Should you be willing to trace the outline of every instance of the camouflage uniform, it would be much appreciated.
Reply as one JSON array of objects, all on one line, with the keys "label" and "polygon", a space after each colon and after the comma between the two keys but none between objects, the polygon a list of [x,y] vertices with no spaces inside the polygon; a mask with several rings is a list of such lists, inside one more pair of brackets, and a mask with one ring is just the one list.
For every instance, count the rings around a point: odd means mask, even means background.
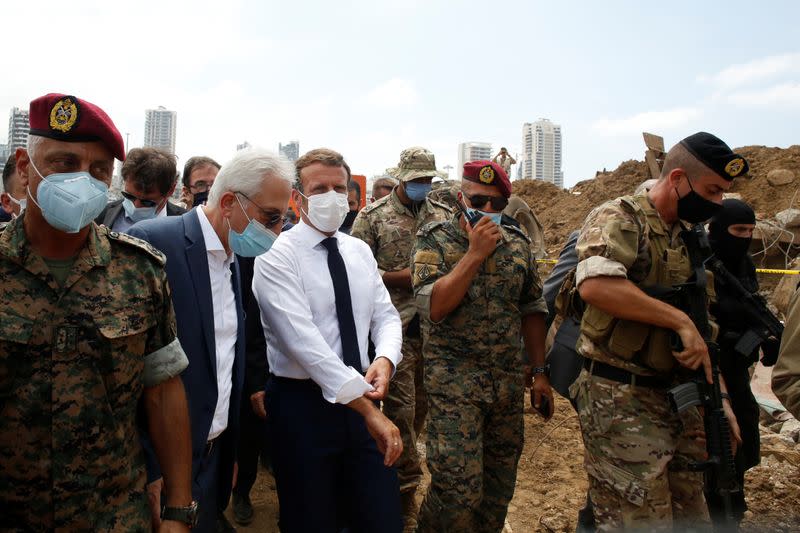
[{"label": "camouflage uniform", "polygon": [[[398,426],[403,440],[403,453],[396,463],[400,484],[401,493],[415,492],[422,474],[422,469],[416,446],[417,435],[421,432],[427,410],[427,405],[422,380],[423,356],[416,307],[411,289],[388,288],[393,303],[400,315],[403,327],[403,359],[397,368],[384,403],[384,414]],[[414,212],[402,204],[395,189],[387,196],[364,208],[356,218],[351,235],[367,243],[376,259],[380,273],[400,271],[410,266],[411,253],[417,231],[426,223],[447,220],[451,213],[448,207],[435,201],[427,200]],[[409,332],[409,323],[415,331]]]},{"label": "camouflage uniform", "polygon": [[0,230],[0,309],[0,525],[0,529],[13,528],[87,530],[144,531],[151,527],[145,492],[146,473],[143,454],[137,435],[137,407],[144,388],[155,385],[182,371],[189,364],[178,342],[162,254],[138,240],[94,225],[62,288],[51,274],[43,258],[29,248],[21,217]]},{"label": "camouflage uniform", "polygon": [[[582,319],[577,349],[593,365],[601,363],[625,370],[635,375],[659,378],[663,386],[652,387],[621,382],[592,375],[585,368],[569,390],[577,402],[585,447],[585,460],[594,512],[600,530],[634,529],[649,530],[704,526],[708,518],[702,490],[702,474],[686,471],[688,461],[703,459],[705,449],[695,437],[703,432],[702,418],[696,408],[690,408],[680,414],[672,412],[666,391],[680,373],[671,354],[670,331],[635,322],[616,319],[588,304]],[[687,252],[678,233],[682,229],[679,223],[667,227],[645,195],[615,199],[596,208],[586,219],[577,244],[578,261],[576,283],[598,276],[626,277],[639,286],[670,285],[685,282],[691,273]]]},{"label": "camouflage uniform", "polygon": [[494,253],[485,261],[461,303],[439,323],[430,322],[430,297],[435,281],[450,272],[469,249],[468,237],[456,215],[448,221],[426,226],[418,233],[413,256],[413,283],[419,314],[428,322],[430,330],[425,342],[425,385],[429,402],[427,441],[427,460],[431,476],[431,484],[420,513],[419,531],[440,533],[449,531],[498,532],[503,529],[508,505],[514,493],[517,465],[523,445],[523,373],[519,358],[522,317],[535,313],[546,313],[541,284],[528,240],[518,228],[501,226],[502,237]]}]

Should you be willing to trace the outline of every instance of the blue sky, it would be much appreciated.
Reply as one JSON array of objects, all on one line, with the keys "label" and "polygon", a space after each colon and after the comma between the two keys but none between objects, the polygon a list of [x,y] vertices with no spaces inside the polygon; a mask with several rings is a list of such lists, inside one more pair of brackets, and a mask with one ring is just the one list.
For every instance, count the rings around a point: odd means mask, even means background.
[{"label": "blue sky", "polygon": [[143,142],[144,110],[161,105],[178,111],[177,152],[180,166],[190,155],[207,154],[224,163],[243,140],[277,150],[277,143],[299,138],[302,151],[325,145],[343,152],[356,172],[372,175],[396,164],[401,149],[419,144],[433,149],[440,167],[457,163],[457,143],[471,139],[519,151],[522,124],[546,116],[563,127],[565,184],[570,185],[631,158],[643,158],[642,130],[663,134],[668,145],[698,130],[712,131],[734,146],[757,144],[785,147],[798,142],[796,123],[800,120],[800,40],[795,25],[800,16],[800,2],[687,2],[651,3],[627,1],[590,2],[320,1],[137,2],[77,1],[66,3],[47,0],[6,5],[0,27],[5,44],[17,51],[7,58],[0,90],[0,114],[47,92],[69,92],[105,107],[133,148]]}]

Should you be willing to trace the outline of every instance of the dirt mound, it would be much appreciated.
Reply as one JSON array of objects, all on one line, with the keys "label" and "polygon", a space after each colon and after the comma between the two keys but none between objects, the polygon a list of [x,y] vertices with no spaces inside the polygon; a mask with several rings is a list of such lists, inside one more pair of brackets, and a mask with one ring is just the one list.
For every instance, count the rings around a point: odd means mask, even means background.
[{"label": "dirt mound", "polygon": [[545,237],[549,257],[556,256],[571,232],[580,228],[584,219],[592,209],[606,201],[632,192],[643,181],[649,178],[646,164],[641,161],[630,160],[623,163],[612,172],[599,172],[595,178],[580,182],[570,190],[561,189],[552,184],[538,180],[518,180],[513,183],[514,194],[520,195],[533,209],[544,227]]},{"label": "dirt mound", "polygon": [[[591,209],[606,201],[632,192],[643,181],[649,178],[648,166],[642,161],[628,160],[611,172],[598,172],[594,179],[581,181],[568,191],[539,180],[518,180],[513,183],[514,193],[523,198],[535,211],[545,229],[548,250],[551,254],[556,253],[571,231],[580,227],[584,219]],[[740,194],[743,200],[752,205],[759,219],[772,219],[776,213],[800,203],[800,194],[796,194],[800,188],[800,144],[786,148],[760,146],[746,146],[735,150],[747,158],[750,164],[749,176],[735,180],[730,192]],[[774,185],[768,177],[772,171],[788,170],[795,179]]]}]

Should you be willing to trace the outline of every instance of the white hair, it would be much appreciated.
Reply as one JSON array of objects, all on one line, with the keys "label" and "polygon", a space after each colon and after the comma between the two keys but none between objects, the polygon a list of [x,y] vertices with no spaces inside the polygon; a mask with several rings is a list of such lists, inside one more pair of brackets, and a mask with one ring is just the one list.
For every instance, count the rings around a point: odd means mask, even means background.
[{"label": "white hair", "polygon": [[209,192],[208,201],[209,205],[216,205],[223,193],[230,191],[235,192],[240,192],[247,196],[252,197],[260,193],[265,179],[276,179],[284,181],[291,187],[295,180],[295,169],[293,164],[284,156],[262,148],[249,148],[240,151],[228,162],[221,167]]},{"label": "white hair", "polygon": [[44,141],[44,137],[36,135],[30,134],[28,137],[26,149],[29,159],[33,159],[35,151],[40,144]]}]

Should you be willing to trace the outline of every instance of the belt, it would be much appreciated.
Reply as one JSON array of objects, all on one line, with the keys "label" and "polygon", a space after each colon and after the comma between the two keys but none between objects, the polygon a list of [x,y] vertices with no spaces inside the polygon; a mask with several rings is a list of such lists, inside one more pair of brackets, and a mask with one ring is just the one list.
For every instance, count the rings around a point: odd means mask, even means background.
[{"label": "belt", "polygon": [[585,358],[583,362],[583,367],[589,374],[626,384],[657,389],[668,389],[671,384],[669,380],[659,376],[648,376],[638,375],[618,367],[597,361]]}]

